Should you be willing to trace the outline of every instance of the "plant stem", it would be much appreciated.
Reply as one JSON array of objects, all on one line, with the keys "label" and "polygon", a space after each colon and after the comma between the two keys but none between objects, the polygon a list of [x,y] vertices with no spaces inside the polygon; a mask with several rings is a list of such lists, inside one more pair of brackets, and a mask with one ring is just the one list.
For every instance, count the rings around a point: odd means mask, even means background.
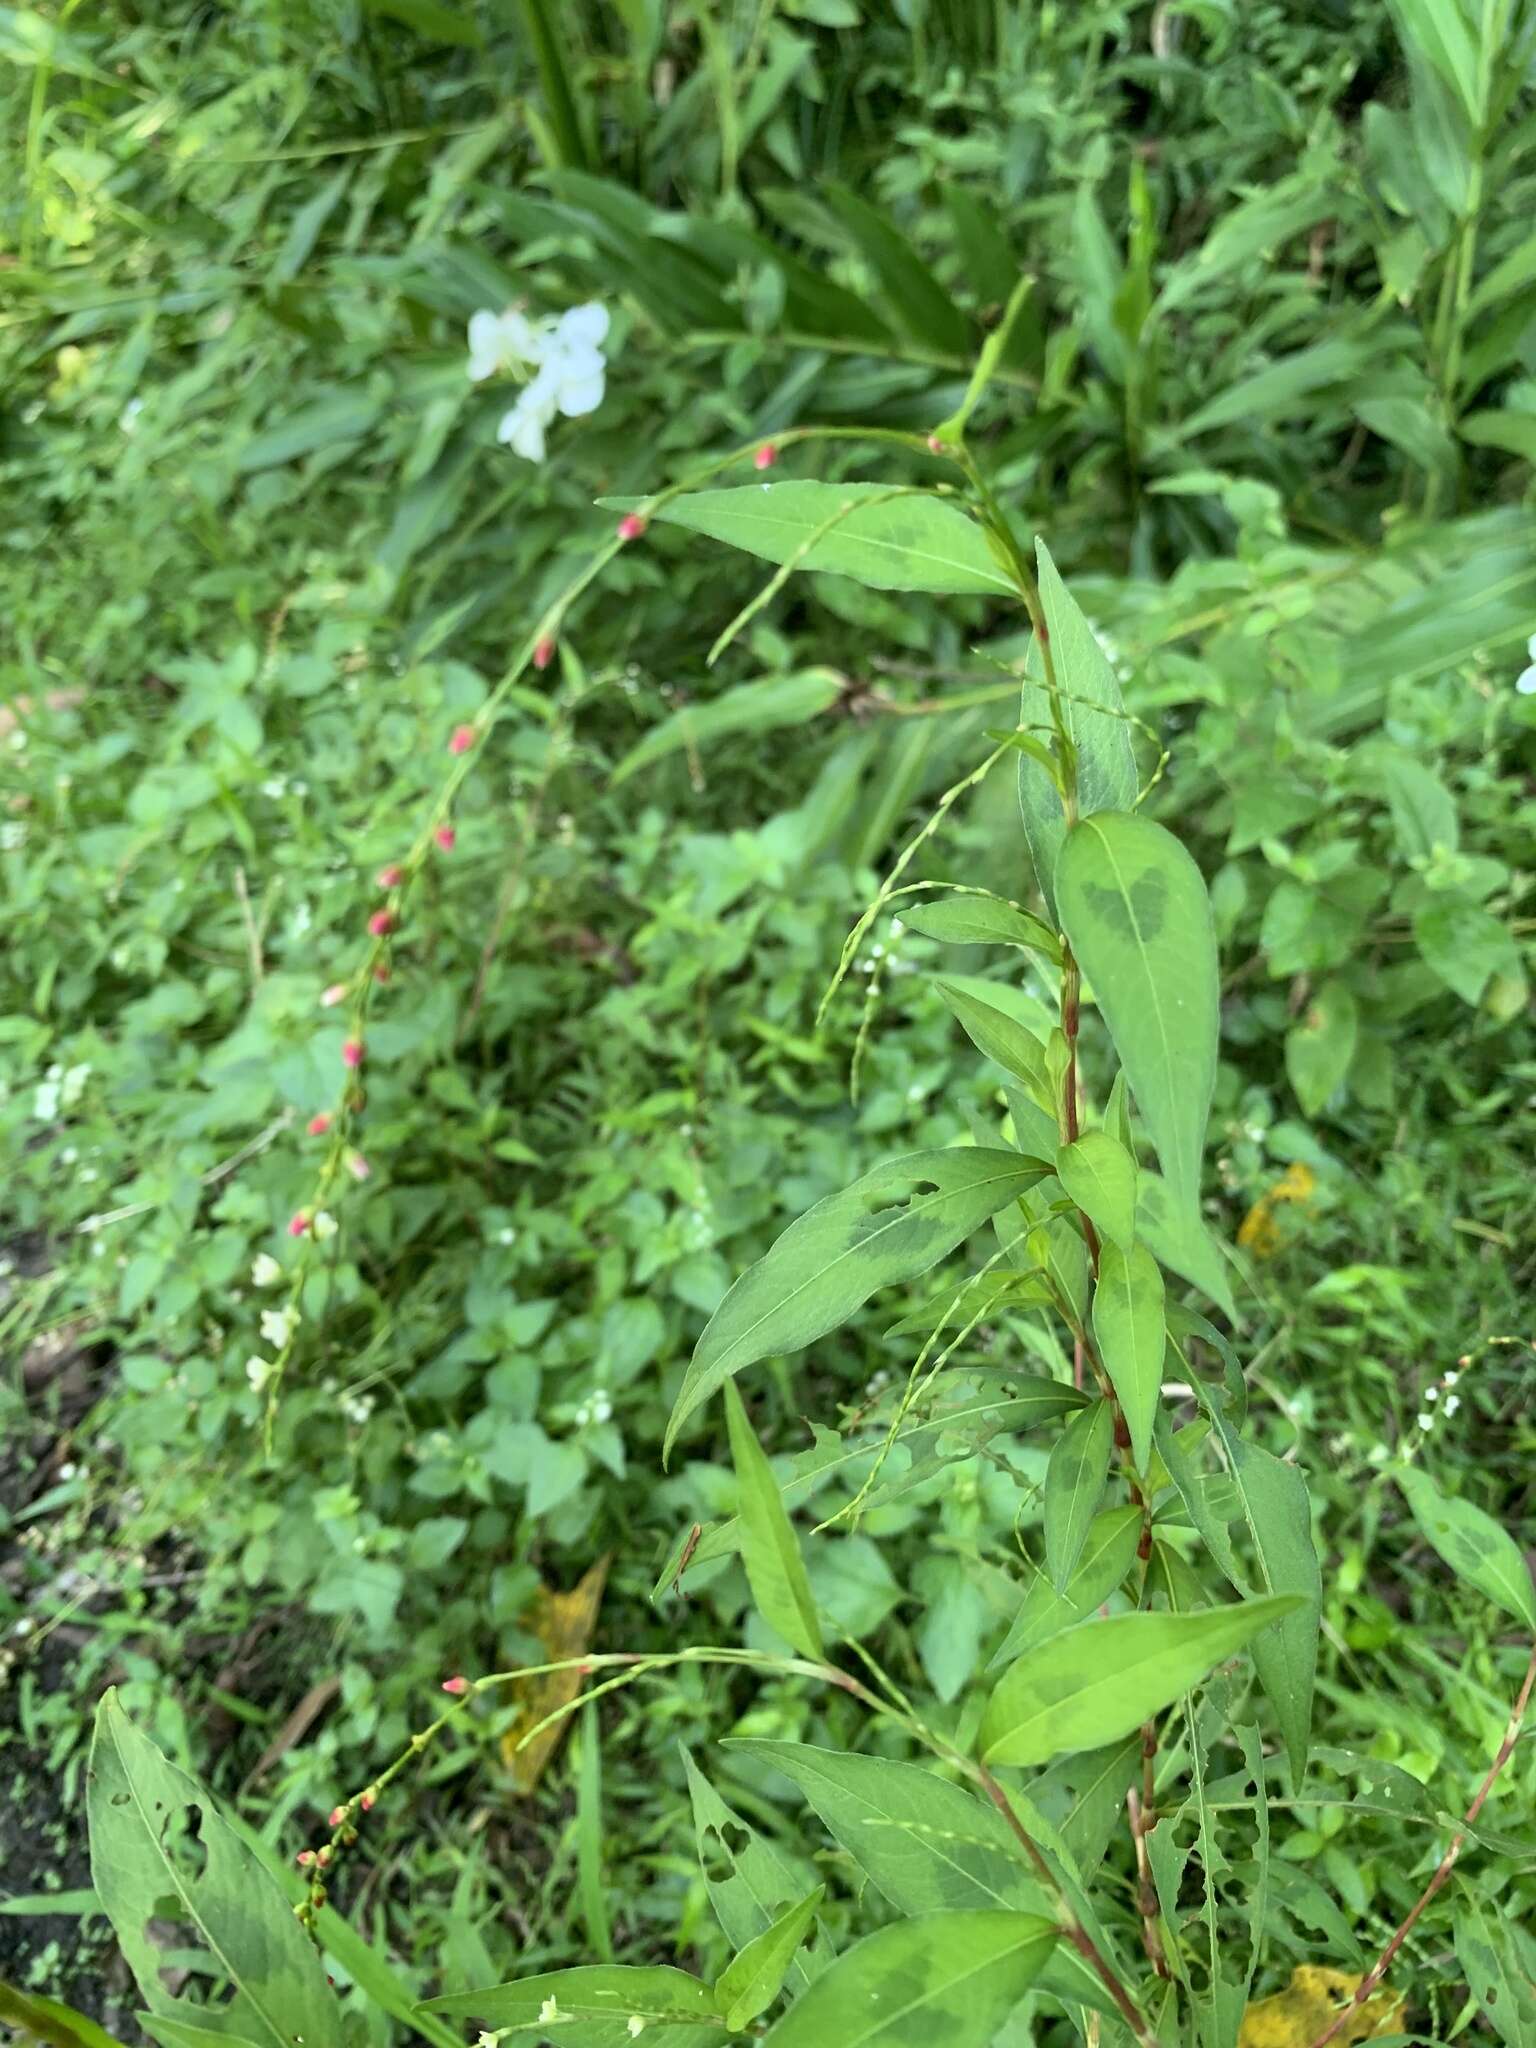
[{"label": "plant stem", "polygon": [[1492,1787],[1514,1751],[1536,1683],[1536,1642],[1533,1646],[1531,1656],[1497,1752],[1476,1795],[1423,1892],[1388,1941],[1377,1963],[1361,1980],[1350,2003],[1337,2013],[1328,2027],[1312,2043],[1310,2048],[1326,2048],[1380,1984],[1410,1931],[1451,1874],[1470,1828],[1474,1825]]}]

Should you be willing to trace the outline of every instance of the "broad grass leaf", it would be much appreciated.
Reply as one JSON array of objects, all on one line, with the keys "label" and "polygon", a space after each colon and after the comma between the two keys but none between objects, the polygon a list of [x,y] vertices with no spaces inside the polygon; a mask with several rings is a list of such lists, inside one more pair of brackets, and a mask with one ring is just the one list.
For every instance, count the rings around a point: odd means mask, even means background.
[{"label": "broad grass leaf", "polygon": [[944,2048],[985,2048],[1040,1972],[1058,1936],[1054,1923],[1035,1914],[951,1911],[913,1919],[876,1931],[845,1953],[763,2037],[772,2048],[905,2048],[918,2039],[944,2043]]},{"label": "broad grass leaf", "polygon": [[1056,1172],[1067,1194],[1088,1217],[1100,1236],[1128,1254],[1134,1243],[1138,1168],[1129,1151],[1106,1131],[1088,1131],[1057,1153]]},{"label": "broad grass leaf", "polygon": [[1068,833],[1057,868],[1058,910],[1063,928],[1095,996],[1153,1141],[1176,1208],[1197,1214],[1204,1138],[1215,1081],[1218,1022],[1218,965],[1214,925],[1203,877],[1189,853],[1168,831],[1144,817],[1113,812],[1084,818]]},{"label": "broad grass leaf", "polygon": [[1086,1618],[1120,1586],[1135,1560],[1142,1522],[1141,1509],[1130,1505],[1103,1511],[1093,1519],[1076,1565],[1064,1590],[1058,1593],[1044,1571],[1031,1580],[1002,1644],[989,1662],[989,1671],[1007,1664],[1035,1644]]},{"label": "broad grass leaf", "polygon": [[[1077,756],[1077,801],[1081,817],[1103,811],[1131,811],[1138,788],[1133,745],[1116,671],[1084,614],[1064,584],[1044,543],[1037,542],[1037,568],[1041,601],[1049,634],[1061,721]],[[1018,772],[1021,813],[1038,881],[1048,905],[1055,907],[1055,866],[1067,831],[1061,799],[1042,763],[1021,751]],[[1050,691],[1045,687],[1040,649],[1033,648],[1021,696],[1019,727],[1049,731],[1053,723]]]},{"label": "broad grass leaf", "polygon": [[633,2038],[627,2022],[637,2016],[647,2029],[671,2025],[684,2030],[683,2039],[713,2041],[722,2037],[721,2021],[711,1987],[689,1974],[668,1966],[593,1965],[533,1975],[507,1984],[449,1994],[424,2002],[422,2010],[475,2020],[490,2028],[531,2025],[551,2000],[561,2017],[584,2020],[613,2020],[615,2043]]},{"label": "broad grass leaf", "polygon": [[187,1928],[182,1946],[205,1954],[209,1969],[231,1986],[230,1998],[216,2012],[226,2032],[235,2027],[255,2048],[291,2048],[295,2037],[318,2043],[340,2038],[340,2013],[315,1951],[283,1896],[195,1780],[170,1763],[130,1721],[111,1689],[98,1707],[91,1750],[87,1801],[93,1881],[146,2005],[155,2017],[202,2028],[215,2009],[167,1993],[162,1975],[164,1951],[148,1932],[151,1919],[174,1917]]},{"label": "broad grass leaf", "polygon": [[996,1687],[982,1719],[979,1744],[987,1764],[1020,1765],[1043,1763],[1060,1754],[1101,1747],[1119,1740],[1192,1686],[1258,1632],[1295,1610],[1296,1599],[1278,1596],[1188,1613],[1135,1613],[1089,1620],[1059,1634],[1019,1660]]},{"label": "broad grass leaf", "polygon": [[826,1887],[819,1885],[775,1919],[773,1923],[739,1952],[713,1986],[718,2007],[731,2031],[739,2031],[768,2008],[783,1987],[791,1964],[812,1926]]},{"label": "broad grass leaf", "polygon": [[919,1151],[885,1163],[844,1191],[818,1203],[788,1228],[767,1254],[735,1282],[706,1326],[684,1378],[666,1431],[664,1457],[686,1419],[737,1371],[763,1358],[798,1351],[847,1319],[879,1288],[914,1278],[935,1264],[999,1209],[1042,1180],[1044,1174],[1012,1151],[980,1147]]},{"label": "broad grass leaf", "polygon": [[1478,1590],[1529,1629],[1536,1633],[1536,1592],[1531,1573],[1515,1540],[1494,1518],[1469,1501],[1442,1493],[1427,1473],[1414,1466],[1404,1466],[1395,1475],[1424,1537],[1460,1580]]},{"label": "broad grass leaf", "polygon": [[1063,1595],[1077,1567],[1103,1493],[1113,1452],[1113,1412],[1109,1403],[1101,1399],[1072,1418],[1055,1443],[1048,1462],[1043,1495],[1044,1540],[1049,1580],[1056,1593]]},{"label": "broad grass leaf", "polygon": [[643,767],[687,747],[702,748],[726,734],[767,732],[805,724],[832,706],[842,693],[842,680],[829,668],[815,668],[731,689],[713,700],[687,705],[664,719],[618,762],[610,780],[616,786]]},{"label": "broad grass leaf", "polygon": [[[20,1990],[0,1980],[0,2021],[12,2024],[19,2029],[22,2037],[49,2044],[49,2048],[122,2048],[120,2044],[93,2020],[60,2001]],[[228,2036],[222,2035],[217,2038],[227,2048]]]},{"label": "broad grass leaf", "polygon": [[[654,511],[656,521],[680,525],[780,565],[795,557],[797,568],[842,574],[875,589],[1016,597],[1013,583],[993,555],[983,529],[954,503],[922,491],[892,497],[890,487],[866,482],[788,481],[688,493],[669,501]],[[801,554],[800,550],[847,505],[853,508]],[[637,501],[603,500],[614,509],[631,509]]]},{"label": "broad grass leaf", "polygon": [[725,1392],[730,1446],[737,1479],[742,1557],[753,1599],[762,1616],[783,1640],[808,1657],[818,1658],[824,1653],[816,1609],[796,1535],[784,1508],[778,1485],[750,1422],[734,1382],[727,1382]]},{"label": "broad grass leaf", "polygon": [[373,427],[384,407],[380,398],[364,391],[338,389],[283,419],[253,437],[239,454],[238,469],[246,474],[288,463],[316,451],[359,439]]},{"label": "broad grass leaf", "polygon": [[1102,1245],[1093,1301],[1093,1331],[1099,1354],[1124,1414],[1137,1471],[1146,1472],[1162,1382],[1166,1343],[1164,1282],[1157,1261],[1143,1246],[1134,1245],[1128,1254],[1110,1240]]},{"label": "broad grass leaf", "polygon": [[943,287],[913,250],[911,237],[846,185],[825,181],[820,189],[823,200],[874,273],[893,317],[922,346],[966,360],[974,349],[973,329],[951,293]]}]

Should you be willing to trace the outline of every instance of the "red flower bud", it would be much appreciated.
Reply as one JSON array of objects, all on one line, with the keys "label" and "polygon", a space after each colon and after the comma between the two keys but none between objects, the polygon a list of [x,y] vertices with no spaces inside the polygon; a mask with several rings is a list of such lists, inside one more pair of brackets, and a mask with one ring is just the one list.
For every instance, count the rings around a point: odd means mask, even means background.
[{"label": "red flower bud", "polygon": [[307,1130],[310,1135],[317,1136],[323,1135],[330,1129],[333,1119],[330,1112],[319,1112],[310,1119],[307,1125]]},{"label": "red flower bud", "polygon": [[533,655],[533,664],[536,670],[542,671],[550,665],[556,650],[556,643],[552,636],[545,635],[540,638],[536,644]]},{"label": "red flower bud", "polygon": [[346,1818],[346,1808],[338,1806],[331,1811],[327,1824],[334,1830],[342,1824]]},{"label": "red flower bud", "polygon": [[320,999],[322,1007],[333,1007],[345,1000],[348,992],[347,985],[343,983],[337,983],[329,986],[324,990]]},{"label": "red flower bud", "polygon": [[448,751],[454,755],[461,755],[472,749],[476,739],[476,731],[472,725],[462,724],[454,729],[448,744]]},{"label": "red flower bud", "polygon": [[314,1865],[317,1859],[314,1850],[306,1849],[298,1852],[295,1860],[297,1865],[303,1869]]},{"label": "red flower bud", "polygon": [[308,1211],[302,1210],[295,1213],[288,1225],[288,1235],[295,1237],[301,1237],[307,1234],[310,1226],[310,1219]]},{"label": "red flower bud", "polygon": [[444,824],[435,829],[434,837],[438,847],[445,851],[452,851],[456,842],[456,830],[451,824]]},{"label": "red flower bud", "polygon": [[644,518],[636,514],[627,514],[618,522],[617,535],[622,542],[628,542],[639,538],[645,533],[647,523]]},{"label": "red flower bud", "polygon": [[342,1063],[348,1068],[355,1069],[362,1065],[364,1057],[364,1048],[361,1041],[349,1038],[345,1041],[341,1050]]},{"label": "red flower bud", "polygon": [[397,864],[391,863],[382,868],[376,876],[376,884],[380,889],[390,890],[399,886],[403,878],[403,869]]},{"label": "red flower bud", "polygon": [[359,1797],[358,1804],[363,1812],[369,1812],[376,1802],[377,1794],[372,1788],[368,1788]]},{"label": "red flower bud", "polygon": [[753,458],[754,466],[758,471],[764,471],[774,466],[777,460],[777,450],[773,444],[765,443],[756,450]]},{"label": "red flower bud", "polygon": [[380,909],[369,916],[368,923],[368,932],[375,937],[385,937],[396,928],[397,920],[394,913],[386,909]]},{"label": "red flower bud", "polygon": [[441,1682],[441,1690],[450,1695],[461,1696],[467,1693],[469,1689],[469,1682],[463,1675],[455,1675]]}]

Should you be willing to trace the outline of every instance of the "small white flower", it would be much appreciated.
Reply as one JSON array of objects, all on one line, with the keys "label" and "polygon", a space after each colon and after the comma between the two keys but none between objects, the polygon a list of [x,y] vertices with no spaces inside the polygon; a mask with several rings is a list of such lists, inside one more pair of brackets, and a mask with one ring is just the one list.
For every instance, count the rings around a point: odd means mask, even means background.
[{"label": "small white flower", "polygon": [[629,2016],[626,2030],[632,2038],[639,2037],[647,2022],[643,2016],[636,2014]]},{"label": "small white flower", "polygon": [[1428,1432],[1433,1426],[1434,1418],[1433,1413],[1428,1411],[1421,1411],[1417,1417],[1417,1424],[1419,1429],[1424,1432]]},{"label": "small white flower", "polygon": [[283,1279],[283,1269],[279,1262],[268,1253],[263,1252],[258,1254],[252,1264],[251,1275],[253,1284],[258,1287],[269,1287],[277,1284]]},{"label": "small white flower", "polygon": [[289,785],[286,778],[280,775],[264,780],[260,785],[260,792],[269,798],[280,799],[287,794]]},{"label": "small white flower", "polygon": [[246,1361],[245,1374],[253,1390],[260,1391],[273,1370],[273,1362],[253,1353]]},{"label": "small white flower", "polygon": [[62,1102],[65,1107],[72,1107],[80,1099],[92,1070],[88,1062],[70,1067],[63,1075],[62,1086]]},{"label": "small white flower", "polygon": [[41,1121],[51,1121],[57,1115],[60,1097],[60,1088],[56,1082],[46,1081],[38,1085],[34,1099],[34,1114]]},{"label": "small white flower", "polygon": [[329,1212],[321,1210],[313,1217],[311,1227],[314,1239],[323,1242],[335,1236],[339,1227],[336,1218]]},{"label": "small white flower", "polygon": [[532,324],[517,308],[509,308],[499,314],[485,309],[472,315],[468,324],[469,376],[472,381],[483,381],[499,373],[518,370],[536,363],[539,359],[538,335]]},{"label": "small white flower", "polygon": [[538,2017],[541,2023],[548,2023],[556,2021],[561,2017],[555,1997],[549,1997],[542,2003]]},{"label": "small white flower", "polygon": [[1439,1390],[1437,1386],[1432,1385],[1426,1390],[1425,1399],[1427,1403],[1432,1404],[1438,1400],[1439,1396]]},{"label": "small white flower", "polygon": [[1460,1397],[1453,1393],[1447,1396],[1443,1405],[1443,1412],[1446,1417],[1454,1416],[1460,1405]]},{"label": "small white flower", "polygon": [[611,1397],[605,1389],[600,1389],[591,1397],[591,1418],[598,1423],[605,1423],[612,1417],[613,1409]]},{"label": "small white flower", "polygon": [[[578,418],[595,410],[604,396],[606,367],[601,345],[610,325],[607,309],[591,302],[528,331],[529,360],[537,365],[537,373],[499,423],[497,438],[526,460],[543,461],[546,431],[557,414]],[[472,376],[476,359],[472,337]]]},{"label": "small white flower", "polygon": [[280,1350],[287,1345],[299,1319],[297,1313],[291,1305],[276,1309],[263,1311],[260,1318],[260,1330],[263,1340]]}]

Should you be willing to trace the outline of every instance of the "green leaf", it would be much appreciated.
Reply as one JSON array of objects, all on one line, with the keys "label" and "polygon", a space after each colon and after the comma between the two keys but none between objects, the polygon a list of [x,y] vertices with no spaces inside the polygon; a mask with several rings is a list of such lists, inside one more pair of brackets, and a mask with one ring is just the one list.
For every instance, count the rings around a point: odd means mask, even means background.
[{"label": "green leaf", "polygon": [[655,761],[685,748],[703,748],[726,734],[766,732],[806,724],[837,702],[842,692],[842,679],[828,668],[815,668],[731,689],[714,700],[687,705],[663,720],[621,759],[610,778],[614,786]]},{"label": "green leaf", "polygon": [[1041,953],[1053,961],[1059,961],[1060,949],[1056,936],[1043,921],[988,893],[968,890],[951,894],[932,902],[903,906],[899,919],[904,927],[937,941],[952,943],[1006,943]]},{"label": "green leaf", "polygon": [[559,2017],[575,2019],[614,2019],[624,2022],[638,2015],[644,2022],[709,2028],[713,2039],[719,2032],[720,2020],[711,1988],[694,1976],[667,1966],[592,1965],[539,1974],[508,1984],[446,1995],[424,2002],[422,2010],[475,2019],[492,2028],[531,2024],[551,2000]]},{"label": "green leaf", "polygon": [[1034,285],[1033,277],[1021,275],[1012,284],[1001,318],[985,337],[960,407],[935,429],[935,438],[949,445],[957,444],[963,440],[971,415],[1007,354],[1015,326]]},{"label": "green leaf", "polygon": [[663,1445],[666,1457],[684,1421],[738,1370],[765,1357],[799,1351],[844,1321],[879,1288],[914,1278],[949,1253],[985,1220],[1045,1176],[1014,1152],[988,1148],[958,1148],[908,1153],[874,1170],[848,1189],[818,1203],[784,1233],[768,1253],[736,1281],[703,1331],[674,1406]]},{"label": "green leaf", "polygon": [[1522,975],[1521,951],[1506,926],[1483,907],[1458,896],[1441,896],[1414,912],[1413,934],[1427,966],[1465,1002],[1476,1005],[1493,974]]},{"label": "green leaf", "polygon": [[1316,988],[1301,1016],[1285,1035],[1285,1058],[1288,1077],[1303,1109],[1310,1116],[1317,1116],[1344,1081],[1356,1049],[1359,1025],[1357,1003],[1348,985],[1332,978]]},{"label": "green leaf", "polygon": [[768,1460],[752,1428],[734,1381],[725,1388],[729,1438],[738,1486],[738,1508],[742,1529],[742,1557],[753,1599],[765,1620],[787,1643],[807,1657],[820,1658],[824,1651],[814,1602],[796,1535],[787,1515]]},{"label": "green leaf", "polygon": [[764,2037],[771,2048],[905,2048],[918,2041],[942,2042],[945,2048],[986,2048],[1041,1970],[1057,1937],[1056,1925],[1040,1916],[999,1912],[949,1912],[913,1919],[879,1930],[842,1955]]},{"label": "green leaf", "polygon": [[[1116,672],[1088,621],[1060,578],[1045,543],[1036,541],[1040,597],[1048,629],[1062,723],[1076,755],[1078,815],[1131,810],[1138,796],[1135,756]],[[1067,828],[1061,800],[1043,764],[1022,753],[1018,769],[1020,806],[1039,884],[1048,906],[1055,906],[1055,869]],[[1020,727],[1052,729],[1051,696],[1045,685],[1040,649],[1034,648],[1021,694]]]},{"label": "green leaf", "polygon": [[[715,1913],[732,1949],[744,1949],[762,1933],[806,1890],[811,1874],[810,1865],[799,1866],[772,1841],[751,1828],[722,1797],[683,1746],[682,1753],[687,1774],[698,1859]],[[788,1977],[797,1993],[810,1983],[826,1960],[804,1946],[791,1959]]]},{"label": "green leaf", "polygon": [[1161,1175],[1142,1167],[1138,1173],[1137,1232],[1161,1265],[1200,1288],[1234,1320],[1235,1310],[1227,1269],[1218,1243],[1194,1205],[1175,1207],[1171,1192]]},{"label": "green leaf", "polygon": [[1157,1261],[1145,1247],[1136,1244],[1127,1254],[1111,1241],[1103,1243],[1093,1301],[1093,1332],[1100,1357],[1123,1410],[1137,1471],[1146,1472],[1162,1382],[1166,1342],[1164,1282]]},{"label": "green leaf", "polygon": [[1453,1935],[1457,1959],[1485,2017],[1510,2048],[1529,2048],[1536,2039],[1536,1956],[1529,1935],[1514,1920],[1519,1906],[1512,1902],[1503,1912],[1494,1900],[1477,1900],[1463,1894],[1456,1903]]},{"label": "green leaf", "polygon": [[1215,1082],[1218,1023],[1218,963],[1213,918],[1201,872],[1183,846],[1161,827],[1141,816],[1108,813],[1082,819],[1066,837],[1057,870],[1058,907],[1063,929],[1089,982],[1151,1136],[1176,1209],[1197,1212],[1205,1131]]},{"label": "green leaf", "polygon": [[990,1764],[1023,1765],[1042,1763],[1059,1754],[1101,1747],[1117,1741],[1190,1688],[1220,1661],[1238,1650],[1259,1630],[1293,1612],[1298,1602],[1284,1595],[1189,1613],[1136,1613],[1092,1619],[1062,1632],[1019,1660],[995,1690],[982,1718],[980,1741],[984,1760]]},{"label": "green leaf", "polygon": [[1530,1629],[1536,1632],[1536,1591],[1522,1553],[1512,1536],[1488,1514],[1470,1502],[1442,1493],[1428,1475],[1417,1467],[1405,1466],[1395,1474],[1422,1534],[1452,1571]]},{"label": "green leaf", "polygon": [[[668,501],[651,514],[659,522],[678,524],[780,565],[795,557],[800,569],[840,573],[875,589],[1016,596],[1013,583],[992,555],[984,530],[955,504],[923,491],[893,497],[888,486],[862,482],[792,481],[689,493]],[[846,505],[854,508],[801,555],[798,551]],[[610,509],[632,509],[643,500],[602,500]]]},{"label": "green leaf", "polygon": [[717,2005],[730,2031],[740,2031],[763,2012],[780,1993],[793,1960],[812,1926],[826,1887],[818,1885],[736,1955],[713,1987]]},{"label": "green leaf", "polygon": [[164,1952],[146,1931],[160,1900],[175,1901],[175,1916],[188,1930],[183,1946],[199,1949],[232,1990],[219,2018],[248,2042],[290,2048],[296,2036],[319,2043],[340,2037],[340,2014],[316,1954],[282,1895],[194,1779],[173,1766],[128,1719],[112,1689],[97,1709],[89,1766],[87,1803],[93,1881],[146,2004],[156,2018],[203,2025],[209,2008],[169,1995],[162,1979]]},{"label": "green leaf", "polygon": [[1066,1193],[1092,1222],[1100,1237],[1128,1253],[1134,1242],[1138,1167],[1127,1149],[1104,1130],[1087,1131],[1057,1154],[1057,1174]]},{"label": "green leaf", "polygon": [[1476,36],[1462,9],[1461,0],[1392,0],[1392,8],[1404,48],[1424,59],[1452,89],[1474,127],[1482,120],[1482,95],[1479,84],[1479,63]]},{"label": "green leaf", "polygon": [[245,474],[291,462],[316,451],[359,439],[373,427],[382,409],[381,401],[365,392],[340,390],[298,411],[253,437],[240,453],[238,468]]},{"label": "green leaf", "polygon": [[[51,2048],[120,2048],[120,2044],[94,2021],[60,2001],[24,1992],[0,1980],[0,2020]],[[221,2041],[227,2043],[228,2036],[220,2036]]]},{"label": "green leaf", "polygon": [[411,28],[428,41],[475,48],[483,44],[483,34],[474,19],[446,6],[442,0],[363,0],[367,11],[388,16]]},{"label": "green leaf", "polygon": [[1113,1413],[1110,1404],[1101,1398],[1072,1418],[1050,1454],[1044,1487],[1044,1536],[1048,1575],[1055,1592],[1063,1595],[1077,1567],[1103,1492],[1113,1450]]},{"label": "green leaf", "polygon": [[1454,853],[1459,847],[1459,826],[1455,800],[1438,773],[1405,751],[1394,749],[1382,759],[1381,774],[1399,846],[1405,860],[1429,862],[1440,849]]},{"label": "green leaf", "polygon": [[962,359],[970,358],[973,347],[972,327],[954,299],[913,251],[911,238],[846,185],[823,180],[819,194],[874,272],[894,317],[919,344]]},{"label": "green leaf", "polygon": [[1031,1031],[1009,1014],[950,979],[935,977],[934,985],[939,995],[978,1049],[1024,1083],[1038,1101],[1049,1104],[1050,1092],[1043,1046]]},{"label": "green leaf", "polygon": [[1121,1585],[1135,1560],[1142,1524],[1141,1509],[1129,1505],[1100,1512],[1093,1520],[1073,1574],[1064,1590],[1058,1592],[1043,1571],[1032,1580],[1003,1642],[990,1661],[989,1670],[1006,1665],[1029,1648],[1090,1615]]}]

